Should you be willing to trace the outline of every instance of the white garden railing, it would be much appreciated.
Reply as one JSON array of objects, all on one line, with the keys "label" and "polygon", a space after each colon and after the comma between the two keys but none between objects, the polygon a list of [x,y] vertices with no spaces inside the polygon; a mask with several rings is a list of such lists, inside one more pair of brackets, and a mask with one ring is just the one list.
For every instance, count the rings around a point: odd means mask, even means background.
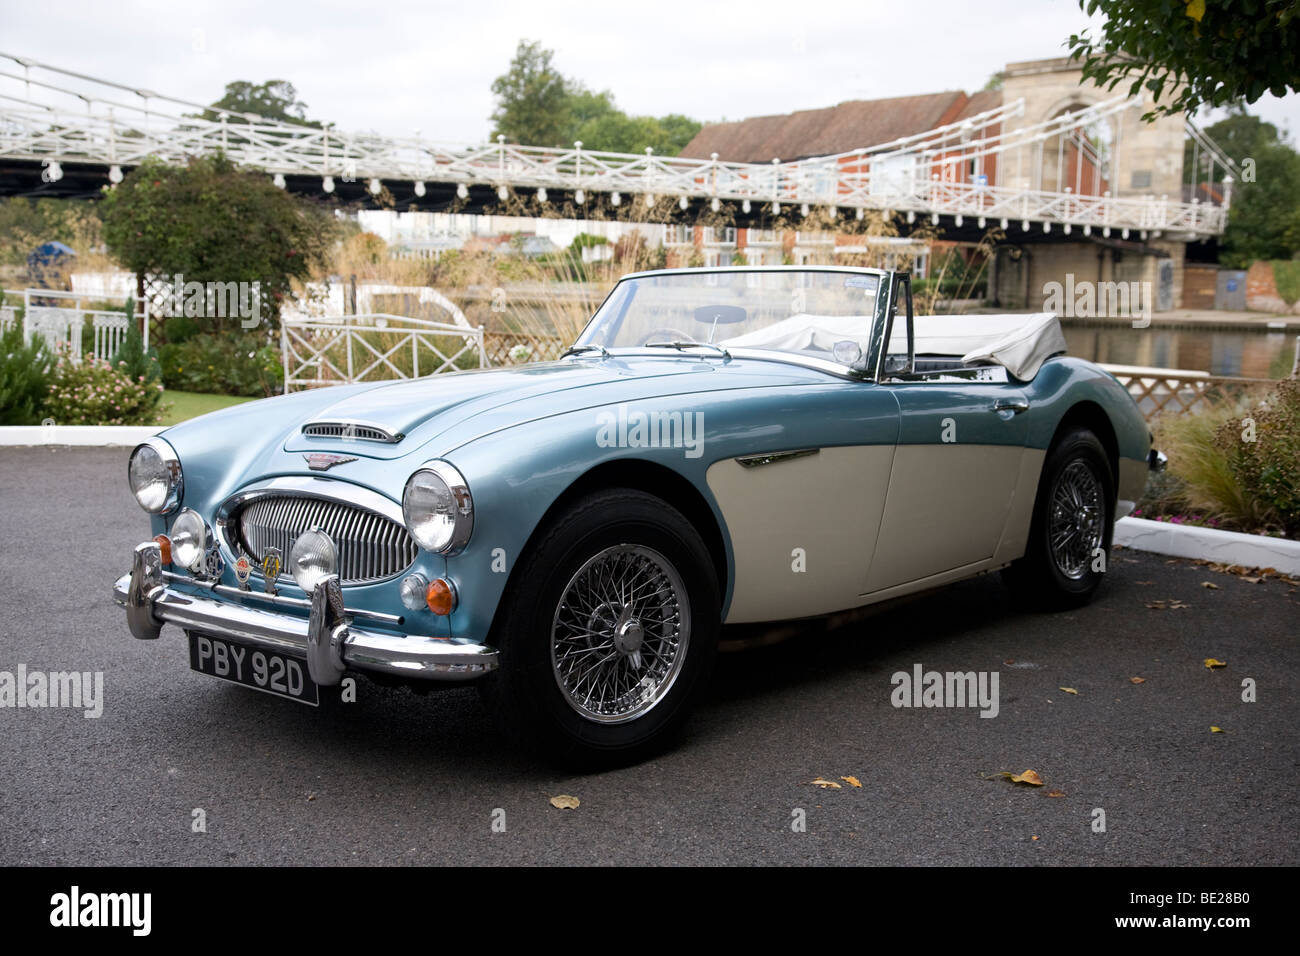
[{"label": "white garden railing", "polygon": [[461,368],[459,361],[483,367],[487,365],[483,328],[380,313],[331,317],[286,319],[281,322],[281,344],[285,392],[298,388],[424,377]]},{"label": "white garden railing", "polygon": [[[92,354],[98,360],[108,361],[121,348],[133,318],[120,311],[85,308],[80,304],[88,299],[87,295],[57,290],[28,288],[20,291],[23,297],[23,315],[22,326],[26,340],[38,335],[42,337],[52,352],[65,351],[73,363],[79,363],[85,354]],[[0,332],[17,322],[17,307],[13,305],[0,306]],[[88,319],[92,337],[89,350],[83,341]],[[134,319],[140,321],[138,307]]]}]

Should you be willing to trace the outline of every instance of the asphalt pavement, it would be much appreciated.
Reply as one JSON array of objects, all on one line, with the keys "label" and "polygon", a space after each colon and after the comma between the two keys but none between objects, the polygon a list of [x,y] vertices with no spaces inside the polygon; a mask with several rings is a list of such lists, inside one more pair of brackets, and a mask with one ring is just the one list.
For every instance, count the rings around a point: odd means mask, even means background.
[{"label": "asphalt pavement", "polygon": [[[1186,561],[1129,551],[1115,551],[1103,590],[1088,608],[1058,615],[1021,611],[994,574],[897,604],[830,630],[811,623],[777,644],[749,638],[721,657],[711,688],[679,748],[641,765],[588,777],[560,773],[511,748],[471,688],[421,695],[360,682],[357,703],[313,709],[191,673],[183,635],[171,627],[155,642],[133,640],[110,592],[149,525],[125,486],[126,449],[0,448],[0,672],[102,671],[103,716],[88,720],[81,710],[0,706],[0,863],[9,864],[770,864],[1050,864],[1295,865],[1300,862],[1300,696],[1300,587],[1272,577],[1257,583]],[[894,675],[919,666],[926,671],[998,674],[998,715],[985,719],[975,707],[896,707]],[[1000,777],[1030,769],[1040,775],[1041,788]],[[578,809],[555,809],[551,796],[577,796]]]}]

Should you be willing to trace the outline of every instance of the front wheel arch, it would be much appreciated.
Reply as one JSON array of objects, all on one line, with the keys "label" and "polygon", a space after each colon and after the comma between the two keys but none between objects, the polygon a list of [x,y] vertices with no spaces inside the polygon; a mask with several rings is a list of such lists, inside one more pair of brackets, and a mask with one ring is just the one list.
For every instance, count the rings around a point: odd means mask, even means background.
[{"label": "front wheel arch", "polygon": [[[534,526],[519,553],[526,554],[534,545],[545,528],[577,502],[602,490],[625,489],[640,491],[660,499],[678,511],[690,521],[702,538],[709,553],[725,609],[729,595],[730,568],[729,557],[729,542],[712,508],[701,492],[687,479],[677,472],[657,462],[631,458],[619,458],[594,466],[572,481],[553,501]],[[503,596],[516,583],[515,574],[520,562],[512,562]],[[501,610],[499,601],[491,625],[494,630]]]},{"label": "front wheel arch", "polygon": [[1119,447],[1117,435],[1109,416],[1098,403],[1088,400],[1082,400],[1071,406],[1062,417],[1048,445],[1049,452],[1058,445],[1063,438],[1072,431],[1082,428],[1092,432],[1102,445],[1105,451],[1111,473],[1112,481],[1118,486]]}]

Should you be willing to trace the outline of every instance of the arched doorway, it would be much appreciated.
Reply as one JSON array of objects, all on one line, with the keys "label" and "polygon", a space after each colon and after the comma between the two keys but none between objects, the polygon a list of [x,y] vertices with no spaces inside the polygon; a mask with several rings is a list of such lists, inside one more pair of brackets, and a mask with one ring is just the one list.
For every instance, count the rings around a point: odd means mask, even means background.
[{"label": "arched doorway", "polygon": [[[1069,192],[1076,195],[1099,196],[1110,190],[1114,179],[1115,129],[1110,118],[1081,121],[1039,141],[1039,189],[1050,192]],[[1074,101],[1054,110],[1046,118],[1054,119],[1082,112],[1090,104]]]}]

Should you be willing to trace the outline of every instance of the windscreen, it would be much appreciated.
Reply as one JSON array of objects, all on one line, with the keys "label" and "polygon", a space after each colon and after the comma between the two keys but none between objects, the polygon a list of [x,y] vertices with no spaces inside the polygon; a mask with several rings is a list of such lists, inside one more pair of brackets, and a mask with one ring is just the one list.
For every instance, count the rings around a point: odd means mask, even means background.
[{"label": "windscreen", "polygon": [[741,347],[810,353],[828,358],[836,344],[852,340],[866,352],[882,286],[879,274],[837,271],[724,269],[714,272],[666,273],[623,279],[587,327],[577,343],[614,348],[631,348],[670,343],[703,343],[729,348]]}]

